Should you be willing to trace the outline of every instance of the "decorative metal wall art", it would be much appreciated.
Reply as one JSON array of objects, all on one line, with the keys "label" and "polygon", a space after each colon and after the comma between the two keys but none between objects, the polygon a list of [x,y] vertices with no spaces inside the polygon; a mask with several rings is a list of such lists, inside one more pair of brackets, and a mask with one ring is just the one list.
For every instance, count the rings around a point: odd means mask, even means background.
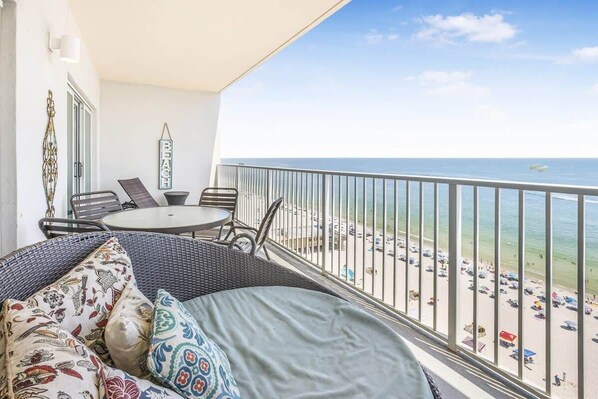
[{"label": "decorative metal wall art", "polygon": [[[172,177],[173,155],[173,142],[167,123],[164,123],[161,138],[159,141],[159,190],[172,189]],[[165,131],[168,135],[168,139],[164,139],[164,135]]]},{"label": "decorative metal wall art", "polygon": [[43,142],[43,153],[42,176],[47,206],[45,217],[52,218],[55,214],[55,209],[53,204],[54,200],[58,174],[58,154],[54,123],[55,110],[54,105],[53,94],[50,89],[48,92],[47,105],[48,122]]}]

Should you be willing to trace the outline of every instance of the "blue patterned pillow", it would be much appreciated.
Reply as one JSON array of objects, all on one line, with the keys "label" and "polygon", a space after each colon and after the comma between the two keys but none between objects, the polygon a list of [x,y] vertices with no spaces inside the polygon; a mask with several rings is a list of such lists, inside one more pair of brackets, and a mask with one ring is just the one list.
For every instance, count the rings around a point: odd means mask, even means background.
[{"label": "blue patterned pillow", "polygon": [[149,344],[148,367],[154,377],[187,398],[200,398],[239,399],[240,395],[237,385],[232,375],[228,358],[218,345],[205,336],[195,320],[181,303],[164,290],[159,290],[156,298],[151,332]]}]

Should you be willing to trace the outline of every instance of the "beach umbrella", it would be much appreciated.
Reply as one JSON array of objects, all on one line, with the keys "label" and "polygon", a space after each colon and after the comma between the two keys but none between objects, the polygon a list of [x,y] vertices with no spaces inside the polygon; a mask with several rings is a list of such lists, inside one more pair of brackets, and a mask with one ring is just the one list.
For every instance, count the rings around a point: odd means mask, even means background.
[{"label": "beach umbrella", "polygon": [[584,305],[584,311],[586,315],[587,313],[587,315],[591,314],[593,309],[588,305]]},{"label": "beach umbrella", "polygon": [[[482,337],[486,336],[485,328],[482,325],[478,324],[478,337]],[[471,333],[469,334],[474,334],[474,328],[473,324],[474,323],[465,325],[464,330],[465,331]]]},{"label": "beach umbrella", "polygon": [[[528,349],[524,349],[524,357],[528,358],[531,357],[535,356],[536,354],[535,352]],[[516,355],[518,355],[519,351],[520,350],[516,349],[512,352]]]},{"label": "beach umbrella", "polygon": [[510,343],[512,343],[517,339],[517,335],[511,333],[503,330],[499,333],[499,337],[500,339]]},{"label": "beach umbrella", "polygon": [[[469,336],[467,336],[463,341],[462,339],[462,343],[468,346],[473,349],[474,347],[473,337]],[[486,346],[486,344],[479,340],[478,341],[478,352],[479,352],[483,351]]]},{"label": "beach umbrella", "polygon": [[573,329],[577,329],[577,323],[573,321],[564,321],[564,325],[569,328]]}]

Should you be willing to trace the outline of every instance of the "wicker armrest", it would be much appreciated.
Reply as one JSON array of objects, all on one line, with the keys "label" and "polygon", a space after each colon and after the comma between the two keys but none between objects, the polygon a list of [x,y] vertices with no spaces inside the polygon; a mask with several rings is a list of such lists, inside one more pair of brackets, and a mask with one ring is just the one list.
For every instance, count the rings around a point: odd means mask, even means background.
[{"label": "wicker armrest", "polygon": [[161,288],[165,289],[178,299],[184,301],[203,295],[225,290],[256,286],[287,286],[315,290],[335,295],[326,288],[303,275],[275,263],[235,250],[231,250],[224,246],[185,237],[153,233],[133,232],[100,232],[74,235],[50,240],[19,250],[0,259],[0,302],[8,298],[23,300],[35,292],[60,278],[111,237],[116,236],[131,258],[134,273],[140,290],[151,300],[155,299],[156,291]]}]

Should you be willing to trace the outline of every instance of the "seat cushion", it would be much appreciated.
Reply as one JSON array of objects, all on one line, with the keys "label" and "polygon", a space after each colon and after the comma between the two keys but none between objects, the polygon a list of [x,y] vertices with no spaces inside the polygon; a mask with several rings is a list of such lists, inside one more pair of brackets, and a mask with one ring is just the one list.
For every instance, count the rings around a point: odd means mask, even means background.
[{"label": "seat cushion", "polygon": [[98,372],[102,365],[101,360],[90,350],[76,339],[67,331],[61,328],[58,323],[41,309],[26,302],[10,300],[4,302],[5,317],[2,325],[6,338],[6,370],[8,378],[9,398],[20,399],[32,398],[89,399],[99,398],[98,386],[99,380]]},{"label": "seat cushion", "polygon": [[100,356],[104,362],[111,363],[108,351],[104,341],[104,327],[108,321],[108,317],[112,309],[128,282],[134,280],[131,262],[126,252],[116,238],[111,238],[91,254],[62,278],[31,296],[27,301],[31,304],[38,307],[56,320],[62,328],[68,331]]},{"label": "seat cushion", "polygon": [[127,286],[110,314],[105,331],[105,340],[110,356],[116,367],[134,376],[147,379],[152,375],[147,367],[147,355],[149,347],[149,336],[151,328],[153,305],[138,288],[132,280]]},{"label": "seat cushion", "polygon": [[240,390],[246,398],[324,399],[401,398],[432,398],[432,393],[419,364],[401,338],[385,324],[346,301],[320,292],[288,287],[253,287],[215,293],[197,298],[184,303],[203,331],[227,353]]},{"label": "seat cushion", "polygon": [[183,305],[164,290],[158,290],[157,297],[154,306],[152,329],[148,358],[148,367],[154,377],[180,394],[188,398],[220,398],[235,399],[240,397],[236,382],[233,377],[227,356],[217,345],[210,340],[198,326],[195,320],[188,312]]},{"label": "seat cushion", "polygon": [[182,397],[169,389],[155,384],[147,380],[138,378],[127,373],[119,369],[116,369],[106,366],[102,368],[100,376],[100,383],[99,388],[100,398],[105,399],[181,399]]}]

